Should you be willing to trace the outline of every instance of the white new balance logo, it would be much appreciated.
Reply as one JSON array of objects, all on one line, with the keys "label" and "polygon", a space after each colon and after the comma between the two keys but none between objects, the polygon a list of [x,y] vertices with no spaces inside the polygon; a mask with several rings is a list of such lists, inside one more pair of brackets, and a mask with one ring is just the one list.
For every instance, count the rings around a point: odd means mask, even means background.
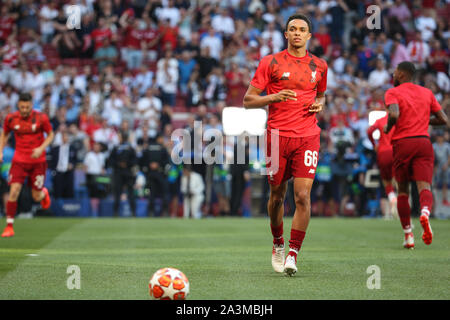
[{"label": "white new balance logo", "polygon": [[309,174],[314,174],[315,173],[315,169],[310,169],[309,172]]}]

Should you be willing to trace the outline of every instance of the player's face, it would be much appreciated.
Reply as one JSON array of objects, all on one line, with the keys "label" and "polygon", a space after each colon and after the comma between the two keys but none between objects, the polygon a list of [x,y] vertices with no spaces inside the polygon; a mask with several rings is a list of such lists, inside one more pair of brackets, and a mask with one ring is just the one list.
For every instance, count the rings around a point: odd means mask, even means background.
[{"label": "player's face", "polygon": [[18,109],[21,116],[25,118],[29,116],[32,110],[32,102],[30,101],[19,101],[18,104]]},{"label": "player's face", "polygon": [[289,45],[295,48],[300,48],[305,46],[307,42],[311,37],[311,34],[309,30],[307,22],[303,20],[299,19],[295,19],[290,21],[288,25],[287,31],[285,31],[285,36],[288,41]]}]

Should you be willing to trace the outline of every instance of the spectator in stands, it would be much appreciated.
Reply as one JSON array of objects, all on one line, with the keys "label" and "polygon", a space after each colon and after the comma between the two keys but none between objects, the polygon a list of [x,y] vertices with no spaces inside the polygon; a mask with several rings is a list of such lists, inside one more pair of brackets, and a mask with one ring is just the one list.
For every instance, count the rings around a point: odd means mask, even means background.
[{"label": "spectator in stands", "polygon": [[11,84],[13,83],[13,79],[16,73],[16,69],[22,59],[21,55],[21,51],[18,43],[14,35],[11,35],[7,40],[6,44],[0,49],[0,57],[2,57],[1,72],[0,83],[5,84],[9,83]]},{"label": "spectator in stands", "polygon": [[77,52],[76,51],[83,45],[78,38],[75,31],[68,28],[66,22],[67,24],[67,18],[63,9],[60,8],[58,15],[54,20],[54,28],[56,32],[54,37],[51,43],[54,47],[58,49],[60,57],[65,58],[72,58],[76,56]]},{"label": "spectator in stands", "polygon": [[10,8],[9,8],[8,4],[5,4],[1,6],[0,13],[0,46],[4,45],[7,41],[7,39],[11,36],[15,37],[17,36],[17,32],[16,15],[9,11]]},{"label": "spectator in stands", "polygon": [[143,57],[143,53],[142,48],[144,47],[143,34],[140,27],[141,20],[133,18],[126,19],[127,15],[123,15],[120,20],[120,23],[125,32],[124,37],[124,41],[123,46],[121,52],[123,60],[127,62],[127,67],[129,70],[138,69],[140,68],[142,63]]},{"label": "spectator in stands", "polygon": [[165,51],[164,57],[159,60],[157,64],[156,79],[156,84],[161,92],[161,99],[164,104],[168,104],[174,107],[177,92],[177,88],[179,76],[178,62],[173,56],[173,51],[170,49]]},{"label": "spectator in stands", "polygon": [[97,62],[99,73],[103,72],[105,67],[109,65],[116,65],[117,60],[119,55],[118,51],[114,45],[112,45],[110,38],[106,37],[103,39],[103,43],[102,46],[95,51],[94,58]]},{"label": "spectator in stands", "polygon": [[388,72],[385,68],[385,62],[382,60],[378,59],[376,62],[376,69],[370,72],[368,80],[369,84],[372,88],[384,87],[390,80],[390,76]]},{"label": "spectator in stands", "polygon": [[220,33],[227,38],[231,37],[231,36],[235,31],[235,27],[234,22],[232,18],[229,14],[227,8],[221,7],[219,7],[216,15],[212,18],[211,25],[212,27],[215,31]]},{"label": "spectator in stands", "polygon": [[188,88],[188,84],[191,77],[191,75],[195,68],[197,68],[197,63],[190,52],[186,50],[184,51],[183,51],[179,60],[178,59],[179,69],[179,75],[180,73],[179,80],[179,88],[182,94],[187,94]]},{"label": "spectator in stands", "polygon": [[390,67],[392,70],[396,70],[395,69],[400,62],[405,61],[410,61],[410,56],[408,51],[405,46],[401,42],[401,36],[400,34],[396,34],[394,40],[392,51],[393,51],[391,59]]},{"label": "spectator in stands", "polygon": [[429,42],[429,41],[433,36],[434,30],[436,30],[437,26],[436,22],[433,16],[432,15],[432,10],[429,9],[425,10],[421,10],[419,16],[415,18],[415,28],[421,32],[421,37],[425,42]]},{"label": "spectator in stands", "polygon": [[153,121],[159,118],[159,115],[162,109],[162,103],[160,99],[154,95],[155,89],[149,88],[146,92],[145,96],[139,99],[137,104],[136,113],[137,125],[143,124],[145,122]]},{"label": "spectator in stands", "polygon": [[207,34],[203,36],[200,45],[201,48],[208,47],[211,57],[217,60],[218,62],[221,58],[221,56],[223,48],[223,41],[220,35],[216,34],[216,33],[215,29],[211,26]]},{"label": "spectator in stands", "polygon": [[19,5],[19,9],[20,17],[18,22],[18,26],[22,33],[26,29],[38,30],[39,25],[38,20],[38,13],[39,9],[38,4],[31,0],[23,0]]},{"label": "spectator in stands", "polygon": [[154,72],[149,69],[146,65],[143,65],[139,71],[135,76],[134,80],[132,83],[132,85],[137,87],[139,91],[139,94],[144,95],[147,91],[148,89],[153,87],[154,83]]},{"label": "spectator in stands", "polygon": [[113,34],[110,28],[107,23],[105,18],[101,17],[98,18],[98,23],[97,28],[92,31],[91,36],[92,40],[94,43],[94,54],[98,49],[104,45],[104,41],[103,43],[104,38],[109,38],[111,41],[113,38]]},{"label": "spectator in stands", "polygon": [[65,130],[61,133],[62,137],[61,145],[53,146],[50,152],[51,159],[49,167],[52,173],[53,187],[53,194],[56,199],[64,198],[65,199],[74,197],[74,171],[77,160],[76,150],[71,146],[69,138],[69,132]]},{"label": "spectator in stands", "polygon": [[124,102],[115,90],[113,90],[108,98],[104,102],[104,109],[102,113],[102,117],[106,119],[109,125],[114,127],[118,127],[122,121],[122,114],[124,107]]},{"label": "spectator in stands", "polygon": [[39,20],[40,27],[40,31],[42,38],[42,42],[45,44],[50,43],[54,34],[55,30],[53,20],[57,18],[58,16],[57,4],[56,1],[46,0],[40,10],[39,14],[40,22]]},{"label": "spectator in stands", "polygon": [[112,150],[113,147],[119,144],[119,138],[116,132],[113,127],[109,125],[106,119],[102,118],[100,123],[100,127],[93,132],[93,136],[92,137],[94,142],[100,143],[102,146],[102,150],[103,152],[107,150]]},{"label": "spectator in stands", "polygon": [[416,31],[414,39],[407,44],[407,50],[411,59],[417,69],[421,69],[425,68],[426,61],[430,54],[430,48],[427,42],[422,40],[422,34],[420,31]]},{"label": "spectator in stands", "polygon": [[161,36],[160,41],[160,47],[166,50],[169,48],[173,50],[177,49],[178,35],[179,31],[177,26],[173,26],[170,24],[170,20],[166,19],[164,19],[159,22],[158,28],[158,32]]},{"label": "spectator in stands", "polygon": [[2,89],[0,95],[0,110],[7,108],[11,109],[9,110],[14,110],[14,109],[17,104],[19,97],[17,93],[13,91],[13,89],[12,85],[8,84],[6,84]]},{"label": "spectator in stands", "polygon": [[158,45],[161,40],[161,34],[159,34],[158,29],[154,27],[154,25],[150,17],[148,15],[142,18],[146,26],[144,30],[140,31],[142,32],[143,57],[144,61],[149,61],[153,62],[157,60],[158,54]]},{"label": "spectator in stands", "polygon": [[173,0],[169,0],[166,2],[168,6],[165,6],[157,10],[156,14],[158,18],[160,21],[164,21],[168,20],[170,24],[171,27],[176,27],[180,21],[181,15],[180,17],[180,12],[179,8],[175,7],[175,1]]},{"label": "spectator in stands", "polygon": [[435,155],[436,162],[434,175],[435,185],[438,188],[442,190],[442,204],[446,206],[450,206],[450,202],[448,198],[447,193],[450,175],[450,146],[448,133],[444,133],[442,130],[437,132],[436,142],[433,143],[433,148]]}]

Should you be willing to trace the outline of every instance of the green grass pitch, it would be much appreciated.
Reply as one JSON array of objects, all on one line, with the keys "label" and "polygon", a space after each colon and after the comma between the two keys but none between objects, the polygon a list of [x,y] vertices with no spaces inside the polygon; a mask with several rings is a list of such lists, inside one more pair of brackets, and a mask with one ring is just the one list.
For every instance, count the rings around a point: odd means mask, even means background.
[{"label": "green grass pitch", "polygon": [[[414,220],[415,228],[416,250],[402,249],[403,234],[399,222],[374,219],[312,218],[300,256],[298,273],[292,278],[273,272],[271,265],[271,237],[268,219],[219,218],[198,220],[161,219],[73,219],[37,218],[29,220],[17,219],[15,225],[16,236],[12,238],[0,238],[0,299],[148,299],[148,280],[156,270],[163,267],[175,267],[184,272],[190,280],[191,291],[188,298],[192,300],[221,300],[260,299],[264,300],[309,299],[450,299],[450,221],[431,220],[435,238],[431,246],[426,246],[421,239],[421,228],[418,220]],[[81,271],[81,290],[69,290],[66,285],[69,275],[66,268],[71,265],[78,265]],[[367,289],[367,268],[373,264],[380,268],[381,289]],[[285,239],[289,238],[291,220],[285,219]]]}]

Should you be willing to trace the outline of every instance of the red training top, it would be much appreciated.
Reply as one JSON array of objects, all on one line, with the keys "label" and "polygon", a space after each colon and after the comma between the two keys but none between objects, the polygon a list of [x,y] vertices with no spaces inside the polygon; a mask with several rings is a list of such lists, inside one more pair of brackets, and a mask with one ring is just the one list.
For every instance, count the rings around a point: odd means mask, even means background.
[{"label": "red training top", "polygon": [[396,129],[392,137],[392,140],[396,140],[407,137],[422,136],[429,136],[428,130],[431,113],[435,113],[442,109],[431,90],[409,82],[407,82],[385,91],[385,103],[387,107],[392,104],[399,104],[399,117],[395,125]]},{"label": "red training top", "polygon": [[253,78],[250,84],[255,87],[261,90],[266,90],[267,95],[277,93],[284,89],[294,90],[297,95],[297,101],[288,100],[284,102],[280,102],[269,105],[269,112],[267,126],[268,133],[272,129],[278,129],[281,136],[292,137],[303,137],[312,136],[320,133],[320,129],[317,125],[316,114],[308,111],[310,106],[314,103],[317,93],[322,93],[326,91],[327,77],[327,65],[325,61],[313,55],[307,51],[305,56],[300,58],[290,55],[286,49],[278,53],[266,56],[261,60]]},{"label": "red training top", "polygon": [[372,143],[375,148],[376,144],[374,140],[372,135],[374,131],[378,129],[380,132],[380,138],[378,141],[378,151],[376,152],[390,151],[392,150],[391,139],[395,131],[395,127],[392,128],[388,134],[384,133],[383,129],[386,124],[387,124],[388,116],[387,114],[386,116],[377,120],[373,125],[368,128],[367,133],[369,139]]},{"label": "red training top", "polygon": [[8,114],[5,119],[3,129],[5,136],[13,130],[15,137],[15,151],[13,159],[14,162],[29,163],[38,163],[47,161],[46,160],[45,150],[40,157],[35,159],[31,158],[32,151],[44,142],[44,132],[48,134],[53,130],[47,115],[32,109],[31,115],[26,118],[23,118],[18,111]]}]

